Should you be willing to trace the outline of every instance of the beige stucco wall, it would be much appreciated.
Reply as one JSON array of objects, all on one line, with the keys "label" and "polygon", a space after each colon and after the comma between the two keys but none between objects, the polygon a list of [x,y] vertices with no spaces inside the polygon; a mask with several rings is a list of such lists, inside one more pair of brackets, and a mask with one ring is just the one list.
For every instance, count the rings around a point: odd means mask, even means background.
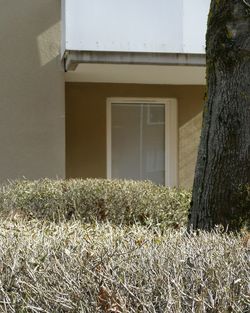
[{"label": "beige stucco wall", "polygon": [[192,187],[193,182],[195,165],[196,165],[197,151],[200,139],[200,132],[202,124],[202,112],[199,113],[185,123],[184,125],[179,126],[179,179],[181,186],[186,187]]},{"label": "beige stucco wall", "polygon": [[31,179],[43,177],[65,177],[65,149],[64,86],[64,75],[59,62],[60,38],[60,0],[0,0],[0,124],[0,182],[10,179],[24,176]]},{"label": "beige stucco wall", "polygon": [[185,187],[191,187],[192,183],[197,152],[197,147],[200,135],[201,119],[201,114],[204,91],[204,86],[145,85],[127,84],[91,83],[66,83],[66,173],[67,177],[106,177],[106,99],[109,97],[160,97],[165,98],[169,97],[177,98],[178,102],[179,147],[179,185]]}]

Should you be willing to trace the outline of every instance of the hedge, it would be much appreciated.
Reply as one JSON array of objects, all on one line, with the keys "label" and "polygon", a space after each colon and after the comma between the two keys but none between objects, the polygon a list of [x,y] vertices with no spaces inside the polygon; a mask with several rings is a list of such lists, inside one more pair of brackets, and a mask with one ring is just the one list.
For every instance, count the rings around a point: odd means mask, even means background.
[{"label": "hedge", "polygon": [[183,230],[167,230],[163,233],[157,227],[153,229],[137,225],[119,227],[108,223],[85,224],[78,221],[69,221],[65,223],[56,223],[36,220],[28,221],[19,220],[14,223],[9,221],[3,221],[0,225],[0,311],[8,313],[13,312],[38,313],[36,312],[112,313],[188,313],[192,312],[203,313],[215,312],[226,313],[248,313],[250,306],[249,286],[250,276],[250,252],[245,241],[238,235],[215,233],[208,234],[201,232],[198,237],[194,234],[187,236]]},{"label": "hedge", "polygon": [[184,190],[167,188],[167,187],[156,185],[148,181],[139,182],[124,180],[89,179],[53,180],[45,179],[34,181],[23,180],[10,182],[0,187],[0,214],[3,216],[13,216],[17,218],[36,219],[45,219],[51,221],[61,221],[73,219],[85,222],[104,221],[108,221],[117,225],[123,224],[128,225],[136,223],[147,225],[153,224],[156,225],[160,224],[164,227],[173,227],[177,228],[186,224],[187,218],[187,212],[191,197],[190,192]]}]

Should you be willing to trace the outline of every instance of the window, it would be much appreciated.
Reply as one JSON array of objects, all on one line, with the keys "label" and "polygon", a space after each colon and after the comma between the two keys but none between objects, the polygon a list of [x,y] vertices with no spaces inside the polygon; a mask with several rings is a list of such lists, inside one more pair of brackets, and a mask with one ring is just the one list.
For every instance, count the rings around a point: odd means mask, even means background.
[{"label": "window", "polygon": [[155,99],[147,98],[143,99],[139,98],[132,99],[126,98],[109,98],[107,101],[107,178],[116,178],[140,180],[150,180],[158,184],[173,186],[177,186],[177,103],[175,99]]}]

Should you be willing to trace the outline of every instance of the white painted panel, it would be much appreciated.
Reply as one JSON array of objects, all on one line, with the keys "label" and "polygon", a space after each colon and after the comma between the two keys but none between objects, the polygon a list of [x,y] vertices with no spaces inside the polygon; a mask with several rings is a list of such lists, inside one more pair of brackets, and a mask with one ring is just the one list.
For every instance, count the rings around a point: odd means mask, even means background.
[{"label": "white painted panel", "polygon": [[205,39],[207,24],[207,18],[209,10],[210,0],[183,0],[183,10],[184,14],[183,21],[183,50],[187,53],[204,53],[205,49]]},{"label": "white painted panel", "polygon": [[157,52],[165,52],[167,51],[178,52],[182,50],[182,0],[104,0],[66,0],[66,32],[66,46],[68,50],[112,51]]},{"label": "white painted panel", "polygon": [[64,53],[66,49],[66,33],[65,35],[66,29],[66,25],[65,12],[66,14],[65,5],[65,1],[67,0],[61,0],[61,52],[61,58],[62,58]]},{"label": "white painted panel", "polygon": [[210,0],[104,0],[65,0],[65,27],[66,34],[65,38],[66,42],[66,50],[93,51],[157,52],[170,53],[204,53],[204,44],[205,30],[207,11]]}]

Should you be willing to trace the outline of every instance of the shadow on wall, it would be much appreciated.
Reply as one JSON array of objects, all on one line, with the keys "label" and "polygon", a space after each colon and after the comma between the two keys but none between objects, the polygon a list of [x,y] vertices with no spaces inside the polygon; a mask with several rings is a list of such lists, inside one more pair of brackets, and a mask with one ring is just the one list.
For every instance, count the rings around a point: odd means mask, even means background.
[{"label": "shadow on wall", "polygon": [[196,162],[201,130],[202,124],[202,112],[201,112],[181,126],[179,129],[179,181],[181,182],[181,186],[186,188],[190,188],[193,184],[194,174]]},{"label": "shadow on wall", "polygon": [[64,160],[62,156],[64,152],[64,81],[63,72],[60,68],[59,58],[60,44],[60,0],[38,0],[34,1],[26,0],[19,1],[13,0],[1,0],[0,21],[0,39],[1,43],[0,54],[1,79],[0,92],[1,97],[0,108],[0,166],[1,176],[0,181],[13,178],[25,176],[32,179],[47,176],[52,177],[64,175]]}]

